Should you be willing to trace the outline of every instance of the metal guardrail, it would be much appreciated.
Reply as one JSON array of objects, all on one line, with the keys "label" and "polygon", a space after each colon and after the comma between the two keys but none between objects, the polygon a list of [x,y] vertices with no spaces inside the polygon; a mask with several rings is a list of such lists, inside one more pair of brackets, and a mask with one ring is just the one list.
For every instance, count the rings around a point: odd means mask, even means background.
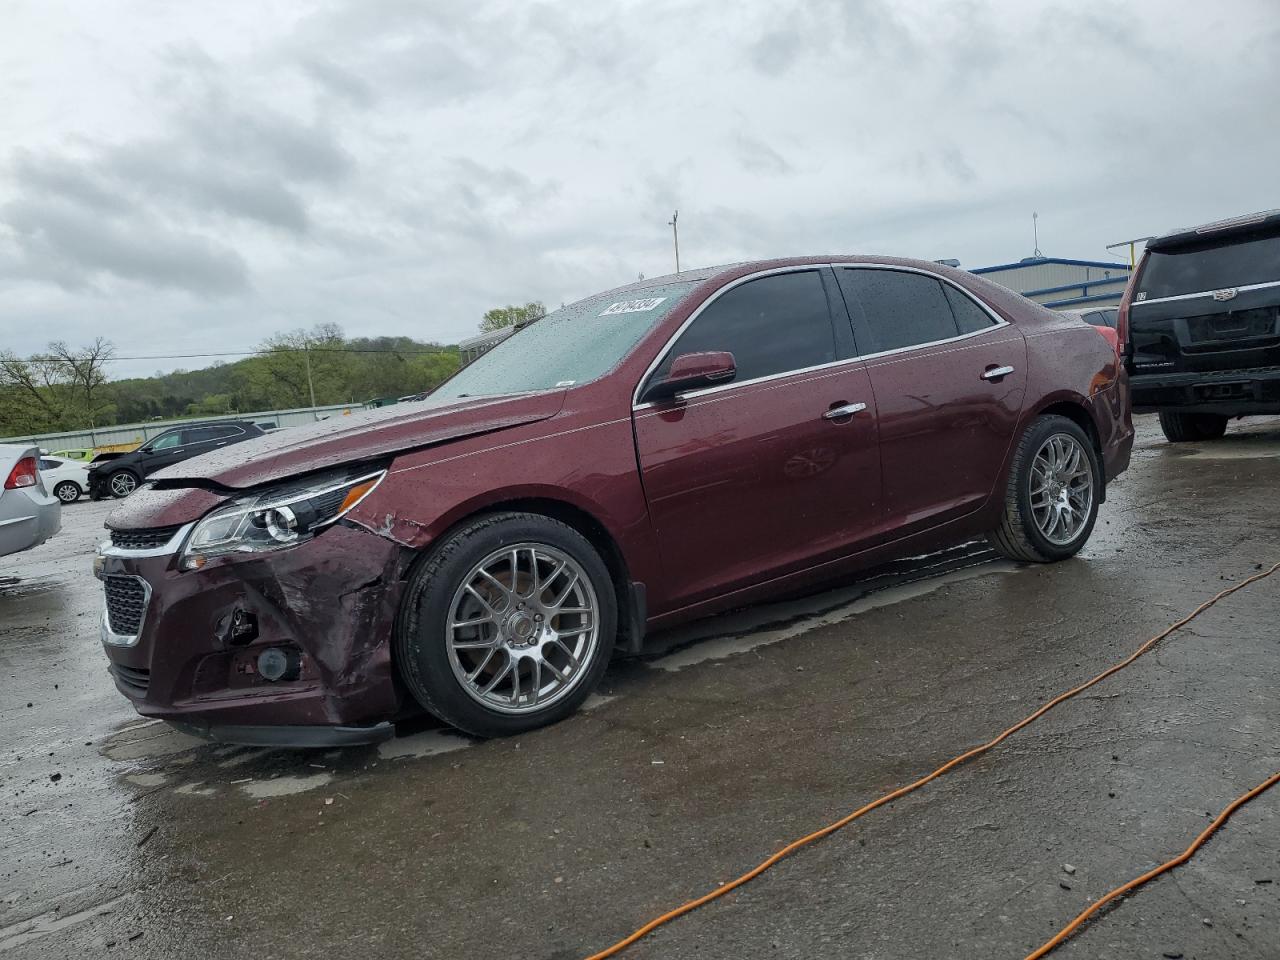
[{"label": "metal guardrail", "polygon": [[365,409],[364,403],[355,403],[229,414],[200,416],[107,426],[101,428],[53,433],[31,434],[0,439],[0,443],[33,443],[49,451],[71,449],[137,446],[168,429],[185,423],[236,420],[248,420],[258,423],[272,422],[279,427],[296,426],[333,416],[340,416]]}]

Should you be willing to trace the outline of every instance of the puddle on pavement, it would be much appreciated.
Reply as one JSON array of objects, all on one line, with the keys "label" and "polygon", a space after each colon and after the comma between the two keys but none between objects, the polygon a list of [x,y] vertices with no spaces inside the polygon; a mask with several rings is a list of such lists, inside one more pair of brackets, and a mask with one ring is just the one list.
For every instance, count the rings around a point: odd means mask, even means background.
[{"label": "puddle on pavement", "polygon": [[1242,438],[1237,442],[1224,441],[1198,448],[1195,452],[1187,454],[1186,459],[1193,460],[1242,460],[1276,458],[1280,456],[1280,441],[1269,439]]},{"label": "puddle on pavement", "polygon": [[993,574],[1016,572],[1020,568],[1012,562],[1002,561],[950,572],[943,575],[888,588],[866,595],[816,616],[809,617],[776,629],[755,631],[744,635],[725,636],[697,642],[675,652],[648,662],[651,667],[672,672],[709,661],[722,659],[786,640],[818,628],[834,624],[870,610],[895,604],[926,595],[949,584]]},{"label": "puddle on pavement", "polygon": [[333,774],[326,771],[311,775],[293,776],[281,776],[263,781],[254,781],[240,785],[239,789],[252,799],[267,799],[295,795],[319,788],[333,782]]}]

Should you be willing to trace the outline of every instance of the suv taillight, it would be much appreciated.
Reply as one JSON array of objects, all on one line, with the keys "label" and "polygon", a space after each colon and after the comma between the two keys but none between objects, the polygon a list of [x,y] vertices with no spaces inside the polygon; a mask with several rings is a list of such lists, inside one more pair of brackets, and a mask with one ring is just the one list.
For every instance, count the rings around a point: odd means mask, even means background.
[{"label": "suv taillight", "polygon": [[35,486],[37,482],[37,462],[35,457],[26,457],[19,460],[10,472],[4,484],[4,489],[15,489]]}]

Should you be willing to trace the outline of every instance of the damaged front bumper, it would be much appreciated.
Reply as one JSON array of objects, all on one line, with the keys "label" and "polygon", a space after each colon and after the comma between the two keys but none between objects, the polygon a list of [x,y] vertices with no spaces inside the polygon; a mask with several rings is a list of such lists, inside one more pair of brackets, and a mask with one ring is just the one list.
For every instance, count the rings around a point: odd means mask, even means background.
[{"label": "damaged front bumper", "polygon": [[227,742],[280,746],[324,746],[376,742],[391,735],[391,722],[404,704],[392,667],[391,638],[407,554],[403,547],[366,529],[340,522],[319,536],[286,550],[214,559],[197,571],[179,569],[180,550],[191,525],[159,532],[153,541],[131,530],[120,544],[104,544],[94,565],[106,594],[101,637],[115,684],[142,715],[164,719],[189,732]]}]

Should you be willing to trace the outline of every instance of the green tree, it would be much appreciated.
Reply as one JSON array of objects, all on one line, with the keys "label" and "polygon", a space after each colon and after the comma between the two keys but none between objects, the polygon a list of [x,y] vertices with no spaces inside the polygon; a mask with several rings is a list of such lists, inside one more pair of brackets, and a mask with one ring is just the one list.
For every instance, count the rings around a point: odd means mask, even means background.
[{"label": "green tree", "polygon": [[489,310],[483,316],[479,328],[482,333],[489,332],[511,326],[522,326],[527,323],[545,316],[547,312],[545,306],[538,300],[521,305],[510,305]]},{"label": "green tree", "polygon": [[115,349],[109,341],[99,337],[92,345],[75,349],[60,341],[49,344],[47,350],[25,359],[17,357],[12,351],[0,352],[0,434],[53,432],[113,422],[114,405],[106,389],[105,365],[110,359]]}]

